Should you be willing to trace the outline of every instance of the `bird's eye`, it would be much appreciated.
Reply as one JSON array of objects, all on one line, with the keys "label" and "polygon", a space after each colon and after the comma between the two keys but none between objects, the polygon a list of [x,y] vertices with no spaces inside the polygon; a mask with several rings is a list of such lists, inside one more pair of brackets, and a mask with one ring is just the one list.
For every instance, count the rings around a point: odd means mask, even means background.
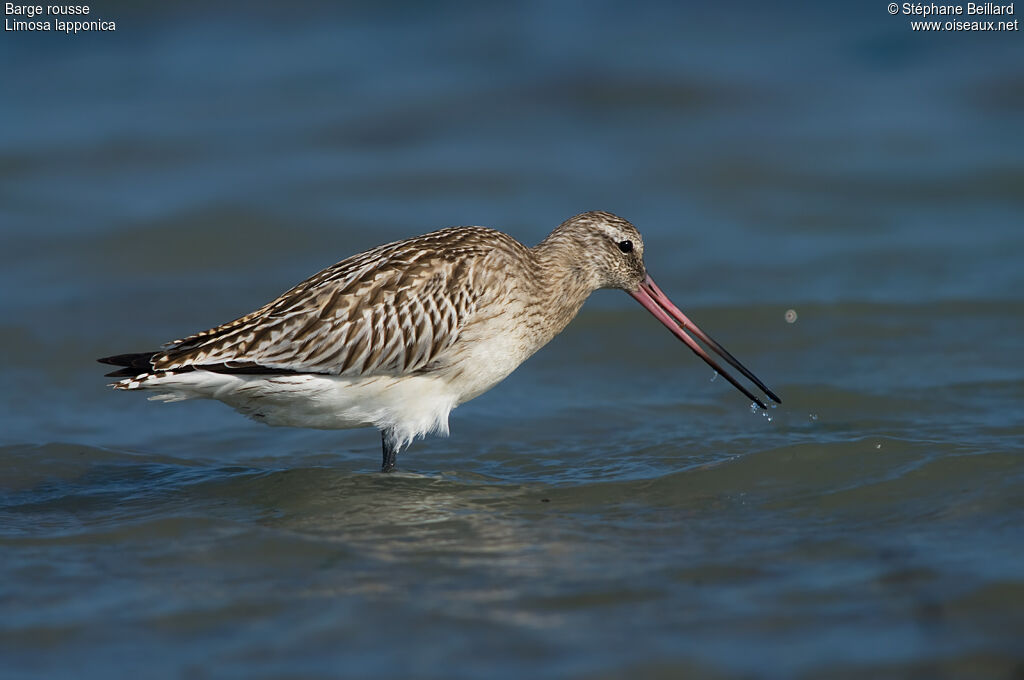
[{"label": "bird's eye", "polygon": [[624,253],[629,253],[633,251],[633,243],[629,240],[623,240],[617,244],[620,250]]}]

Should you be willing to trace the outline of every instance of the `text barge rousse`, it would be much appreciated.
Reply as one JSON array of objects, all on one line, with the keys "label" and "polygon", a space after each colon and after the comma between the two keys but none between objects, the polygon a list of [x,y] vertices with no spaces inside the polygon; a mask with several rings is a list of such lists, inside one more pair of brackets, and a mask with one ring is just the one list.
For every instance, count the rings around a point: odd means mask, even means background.
[{"label": "text barge rousse", "polygon": [[[86,17],[91,11],[89,5],[23,5],[8,2],[4,4],[5,16],[5,31],[56,31],[68,33],[76,33],[84,31],[116,31],[116,22],[107,20],[75,21],[56,18],[52,21],[48,17]],[[16,17],[24,17],[29,20],[10,19],[12,15]]]}]

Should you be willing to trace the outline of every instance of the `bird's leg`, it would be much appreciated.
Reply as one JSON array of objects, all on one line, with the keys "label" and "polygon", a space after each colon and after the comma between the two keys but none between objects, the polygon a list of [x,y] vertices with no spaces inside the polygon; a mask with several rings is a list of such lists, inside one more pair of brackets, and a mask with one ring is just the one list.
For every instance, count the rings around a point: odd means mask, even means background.
[{"label": "bird's leg", "polygon": [[382,430],[382,440],[383,452],[381,472],[386,473],[396,470],[396,460],[398,452],[398,443],[392,429]]}]

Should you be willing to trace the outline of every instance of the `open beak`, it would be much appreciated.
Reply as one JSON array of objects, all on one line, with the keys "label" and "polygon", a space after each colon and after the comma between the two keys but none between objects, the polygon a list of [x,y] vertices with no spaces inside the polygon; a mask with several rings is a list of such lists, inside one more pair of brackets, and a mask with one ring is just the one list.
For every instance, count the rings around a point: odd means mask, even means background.
[{"label": "open beak", "polygon": [[765,403],[723,369],[686,331],[690,332],[749,380],[774,402],[781,403],[780,399],[759,379],[719,344],[698,327],[684,314],[679,310],[654,282],[648,274],[637,290],[629,293],[633,297],[659,320],[697,355],[761,408],[766,409]]}]

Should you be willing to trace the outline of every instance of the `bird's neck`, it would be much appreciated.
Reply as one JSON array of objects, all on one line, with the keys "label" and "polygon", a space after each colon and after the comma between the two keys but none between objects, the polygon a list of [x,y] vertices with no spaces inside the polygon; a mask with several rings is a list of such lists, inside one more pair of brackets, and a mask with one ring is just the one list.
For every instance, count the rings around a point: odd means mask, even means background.
[{"label": "bird's neck", "polygon": [[583,263],[578,245],[566,239],[560,238],[556,231],[532,249],[536,285],[534,293],[540,304],[548,309],[550,315],[552,336],[562,330],[576,315],[590,294],[599,287],[591,278]]}]

